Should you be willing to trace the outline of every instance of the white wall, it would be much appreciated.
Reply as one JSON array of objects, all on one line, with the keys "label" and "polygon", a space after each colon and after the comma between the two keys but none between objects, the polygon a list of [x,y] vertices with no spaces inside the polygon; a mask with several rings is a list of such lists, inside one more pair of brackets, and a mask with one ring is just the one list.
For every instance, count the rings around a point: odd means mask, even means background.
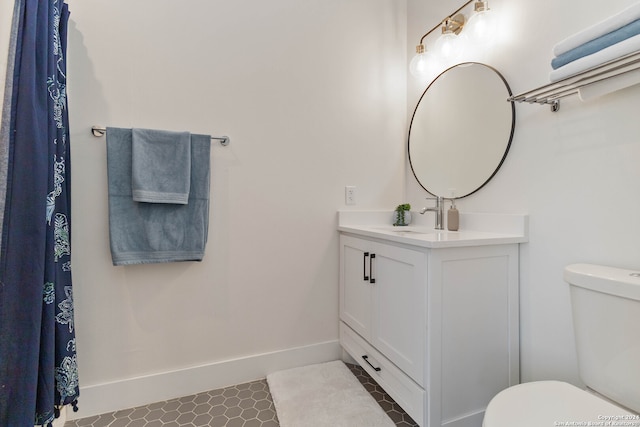
[{"label": "white wall", "polygon": [[[522,380],[561,379],[580,385],[575,354],[568,288],[562,277],[563,266],[576,262],[588,262],[630,268],[640,268],[639,222],[640,204],[640,122],[637,117],[640,106],[640,85],[584,104],[576,99],[562,100],[560,112],[552,113],[547,106],[516,104],[517,121],[511,150],[501,169],[490,183],[477,193],[459,201],[460,211],[530,213],[530,241],[521,251],[521,340]],[[475,52],[468,60],[479,60],[495,67],[504,75],[514,93],[520,93],[548,83],[552,45],[568,36],[632,4],[635,0],[614,0],[604,3],[586,2],[575,0],[534,2],[491,0],[490,5],[501,17],[500,35],[492,53]],[[408,0],[408,52],[410,56],[421,36],[456,7],[442,2],[419,0]],[[424,206],[423,197],[428,196],[407,170],[407,199],[416,206]],[[410,79],[408,83],[408,118],[426,84]],[[435,39],[430,37],[426,44],[432,46]]]},{"label": "white wall", "polygon": [[[406,3],[393,0],[228,1],[195,0],[180,2],[164,0],[122,1],[70,0],[69,52],[68,57],[70,123],[73,159],[73,267],[80,382],[85,391],[80,411],[95,403],[89,390],[146,376],[338,340],[338,271],[337,210],[344,208],[344,185],[357,185],[357,208],[388,207],[401,202],[404,178],[404,138],[406,114]],[[207,251],[204,262],[117,267],[110,265],[105,140],[91,136],[90,128],[93,124],[182,130],[231,136],[230,146],[213,145],[210,225]]]}]

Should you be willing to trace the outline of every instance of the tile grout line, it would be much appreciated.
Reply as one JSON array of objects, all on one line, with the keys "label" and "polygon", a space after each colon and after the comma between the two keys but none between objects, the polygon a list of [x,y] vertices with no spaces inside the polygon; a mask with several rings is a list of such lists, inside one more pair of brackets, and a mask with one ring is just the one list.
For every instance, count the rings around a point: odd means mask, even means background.
[{"label": "tile grout line", "polygon": [[[160,402],[153,403],[148,405],[66,422],[64,427],[236,427],[278,427],[279,423],[266,379],[252,382]],[[359,365],[346,364],[351,371],[398,427],[417,427],[417,425]]]}]

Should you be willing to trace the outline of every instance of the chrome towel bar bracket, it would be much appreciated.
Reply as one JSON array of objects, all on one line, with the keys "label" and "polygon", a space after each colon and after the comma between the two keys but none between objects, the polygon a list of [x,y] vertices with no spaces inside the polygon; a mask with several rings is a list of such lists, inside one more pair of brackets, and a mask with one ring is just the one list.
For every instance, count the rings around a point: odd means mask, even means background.
[{"label": "chrome towel bar bracket", "polygon": [[[101,137],[105,135],[106,133],[106,128],[107,127],[94,125],[91,129],[92,133],[95,137]],[[222,146],[227,146],[230,142],[230,138],[227,136],[211,136],[212,141],[213,140],[218,140]]]}]

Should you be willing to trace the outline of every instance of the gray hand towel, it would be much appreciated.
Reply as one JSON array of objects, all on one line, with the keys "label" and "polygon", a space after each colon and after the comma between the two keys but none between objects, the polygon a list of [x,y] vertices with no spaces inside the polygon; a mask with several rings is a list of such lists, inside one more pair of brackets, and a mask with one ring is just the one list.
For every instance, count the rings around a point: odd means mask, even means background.
[{"label": "gray hand towel", "polygon": [[141,202],[158,203],[187,204],[190,190],[191,161],[190,136],[189,132],[178,132],[133,128],[132,133],[132,190],[133,200]]},{"label": "gray hand towel", "polygon": [[203,259],[208,232],[210,164],[210,137],[205,135],[191,135],[191,166],[189,199],[187,205],[136,202],[132,198],[132,129],[107,128],[107,164],[108,174],[110,242],[113,265],[122,265],[169,262],[180,261],[199,261]]}]

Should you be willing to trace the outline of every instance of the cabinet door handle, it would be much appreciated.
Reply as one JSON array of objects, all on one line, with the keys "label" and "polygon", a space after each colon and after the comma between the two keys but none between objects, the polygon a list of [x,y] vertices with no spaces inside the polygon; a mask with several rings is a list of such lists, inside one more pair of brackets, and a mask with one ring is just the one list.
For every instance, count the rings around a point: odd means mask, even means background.
[{"label": "cabinet door handle", "polygon": [[368,365],[372,368],[377,372],[381,371],[381,368],[379,367],[375,367],[369,362],[368,357],[367,355],[363,355],[362,357]]},{"label": "cabinet door handle", "polygon": [[364,252],[363,259],[363,279],[364,281],[368,281],[369,280],[369,276],[367,276],[366,271],[366,261],[368,256],[369,258],[369,252]]},{"label": "cabinet door handle", "polygon": [[373,276],[373,272],[372,268],[373,260],[376,256],[376,255],[372,253],[370,256],[369,269],[370,278],[369,281],[372,285],[373,284],[375,283],[375,279]]}]

